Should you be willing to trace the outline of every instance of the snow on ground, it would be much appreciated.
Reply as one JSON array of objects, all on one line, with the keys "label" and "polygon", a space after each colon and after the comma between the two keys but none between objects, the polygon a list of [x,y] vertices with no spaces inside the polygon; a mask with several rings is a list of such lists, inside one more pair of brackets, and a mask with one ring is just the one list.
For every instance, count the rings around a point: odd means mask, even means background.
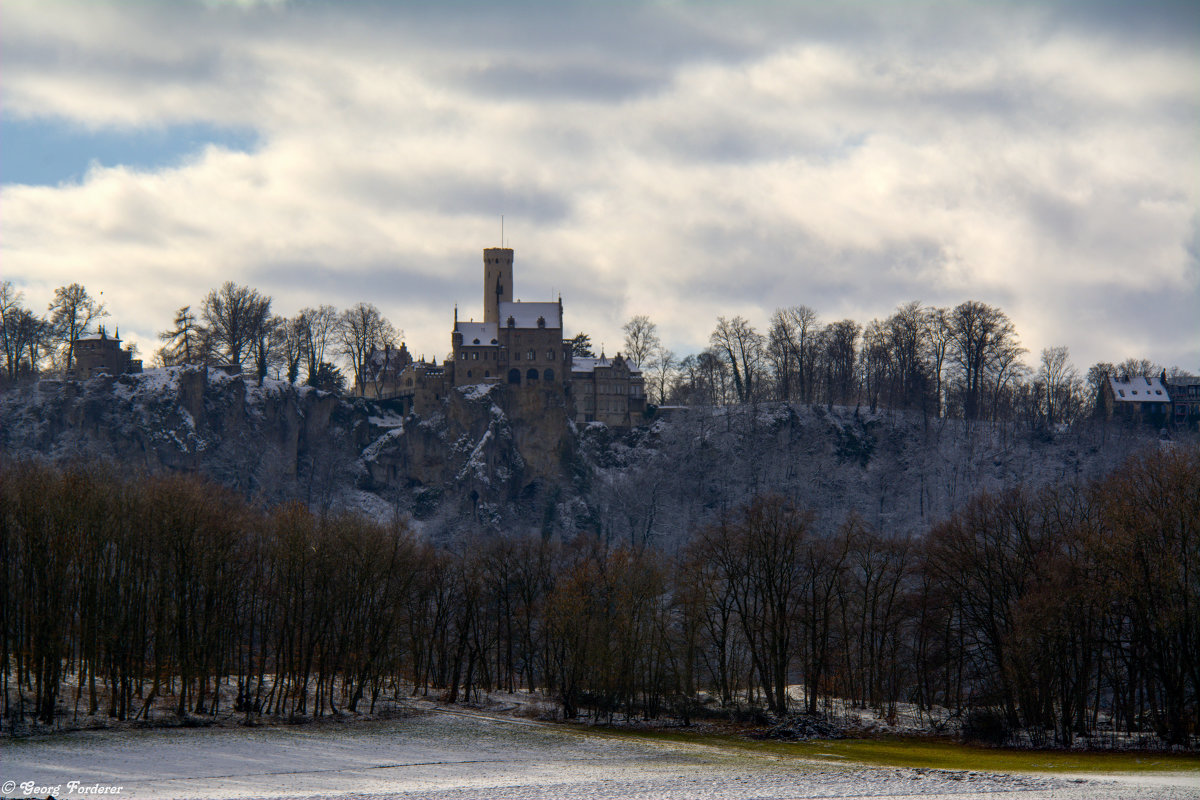
[{"label": "snow on ground", "polygon": [[479,400],[484,398],[499,384],[491,383],[483,383],[461,386],[457,388],[466,400]]},{"label": "snow on ground", "polygon": [[[1102,798],[1186,798],[1200,794],[1200,778],[1184,775],[1124,778],[1054,777],[831,765],[706,745],[644,740],[474,712],[438,710],[395,720],[345,725],[335,723],[249,729],[171,729],[79,732],[60,736],[4,741],[0,766],[6,798],[34,794],[71,797],[68,781],[77,780],[86,786],[121,787],[120,796],[138,798],[349,798],[400,797],[529,799],[534,798],[643,798],[650,800],[685,798],[728,798],[732,799],[910,797],[958,800],[990,793],[1027,800]],[[40,792],[21,792],[21,782],[32,782]]]}]

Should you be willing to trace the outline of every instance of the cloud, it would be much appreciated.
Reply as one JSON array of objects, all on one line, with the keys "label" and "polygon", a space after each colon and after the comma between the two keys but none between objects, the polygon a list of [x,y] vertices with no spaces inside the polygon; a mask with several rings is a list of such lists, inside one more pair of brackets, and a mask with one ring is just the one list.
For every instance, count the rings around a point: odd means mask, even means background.
[{"label": "cloud", "polygon": [[[111,132],[199,127],[253,132],[253,148],[202,145],[181,161],[95,165],[77,184],[0,187],[3,272],[45,303],[55,286],[77,280],[104,291],[115,320],[149,349],[173,311],[228,279],[258,286],[283,314],[321,303],[375,302],[426,354],[445,353],[450,310],[479,314],[480,249],[498,243],[500,214],[517,255],[517,290],[525,299],[565,298],[569,326],[617,349],[622,321],[646,312],[680,353],[703,347],[717,315],[743,315],[763,327],[775,307],[805,303],[829,320],[851,316],[863,323],[911,299],[946,305],[977,298],[1008,310],[1030,350],[1067,343],[1080,365],[1134,354],[1200,369],[1200,341],[1179,334],[1200,302],[1196,255],[1200,154],[1194,120],[1200,109],[1200,37],[1186,8],[1162,8],[1177,24],[1143,23],[1126,36],[1119,6],[1082,14],[1073,4],[989,7],[931,4],[689,6],[665,3],[570,7],[476,5],[450,9],[390,4],[8,5],[0,39],[5,113],[51,126],[58,119]],[[1107,324],[1132,303],[1156,320],[1131,333]]]}]

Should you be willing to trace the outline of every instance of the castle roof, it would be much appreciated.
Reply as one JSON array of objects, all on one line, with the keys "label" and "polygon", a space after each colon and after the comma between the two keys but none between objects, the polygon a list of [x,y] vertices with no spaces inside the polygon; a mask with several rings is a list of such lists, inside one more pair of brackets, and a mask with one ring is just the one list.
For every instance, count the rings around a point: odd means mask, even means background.
[{"label": "castle roof", "polygon": [[606,357],[572,357],[572,373],[592,373],[598,368],[610,368],[617,358],[629,369],[631,374],[641,374],[640,366],[630,360],[622,358],[619,354],[613,360]]},{"label": "castle roof", "polygon": [[1126,380],[1110,377],[1108,378],[1114,401],[1120,403],[1127,403],[1170,402],[1169,394],[1159,378],[1155,377],[1135,376]]},{"label": "castle roof", "polygon": [[558,302],[511,302],[501,301],[498,306],[498,316],[500,326],[507,326],[510,316],[514,321],[514,327],[521,328],[539,328],[538,320],[542,319],[546,328],[562,329],[561,306]]},{"label": "castle roof", "polygon": [[496,323],[478,322],[466,322],[458,321],[455,325],[455,331],[462,334],[464,346],[498,346],[498,327]]}]

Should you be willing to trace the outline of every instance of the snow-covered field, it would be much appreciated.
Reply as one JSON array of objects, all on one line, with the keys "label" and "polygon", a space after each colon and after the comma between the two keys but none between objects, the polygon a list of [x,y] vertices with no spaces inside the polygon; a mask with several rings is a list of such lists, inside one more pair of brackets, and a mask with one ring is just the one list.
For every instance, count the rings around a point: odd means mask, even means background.
[{"label": "snow-covered field", "polygon": [[4,741],[0,747],[0,779],[5,797],[54,796],[58,799],[83,796],[82,789],[121,789],[118,796],[140,798],[341,797],[514,798],[841,798],[878,797],[965,798],[991,792],[1014,798],[1200,798],[1200,777],[1195,774],[1125,777],[1001,775],[927,770],[839,766],[693,744],[640,740],[503,717],[440,711],[397,720],[349,725],[332,724],[250,729],[172,729],[80,732],[54,737]]}]

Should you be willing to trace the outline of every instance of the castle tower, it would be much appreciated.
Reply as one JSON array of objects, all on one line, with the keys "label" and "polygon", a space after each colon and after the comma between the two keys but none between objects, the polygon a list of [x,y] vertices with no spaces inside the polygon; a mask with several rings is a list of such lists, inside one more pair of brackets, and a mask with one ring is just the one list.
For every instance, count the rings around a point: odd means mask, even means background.
[{"label": "castle tower", "polygon": [[483,250],[484,266],[484,322],[500,324],[498,308],[500,302],[511,302],[513,297],[512,287],[513,281],[513,248],[488,248]]}]

